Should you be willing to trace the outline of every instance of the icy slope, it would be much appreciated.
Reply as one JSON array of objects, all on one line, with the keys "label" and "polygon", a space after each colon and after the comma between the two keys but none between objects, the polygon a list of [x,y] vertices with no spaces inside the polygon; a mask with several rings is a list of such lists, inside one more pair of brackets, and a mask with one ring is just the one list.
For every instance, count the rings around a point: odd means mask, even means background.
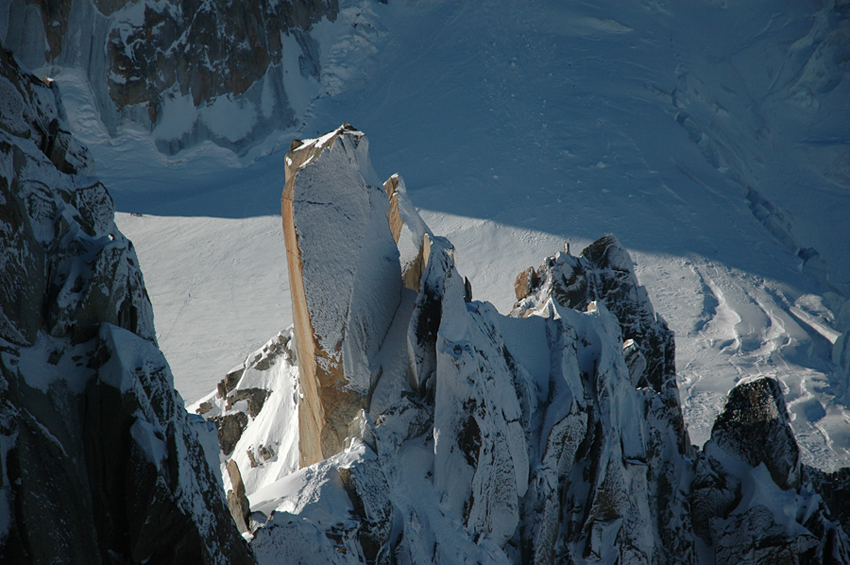
[{"label": "icy slope", "polygon": [[[409,193],[432,229],[450,238],[459,252],[459,269],[471,280],[476,298],[491,300],[503,313],[511,309],[516,265],[531,266],[568,240],[578,250],[604,232],[615,232],[630,254],[655,306],[677,335],[677,367],[686,418],[695,444],[704,443],[727,390],[744,376],[769,375],[781,380],[804,459],[824,468],[850,463],[847,412],[837,400],[846,388],[846,372],[836,372],[829,335],[846,331],[838,315],[843,298],[827,294],[833,287],[845,293],[850,279],[846,139],[850,121],[846,72],[846,9],[842,4],[666,2],[568,4],[502,1],[473,3],[364,3],[359,15],[337,21],[357,31],[329,47],[322,66],[340,88],[301,107],[303,125],[283,136],[284,146],[293,137],[311,137],[346,120],[369,132],[380,178],[403,172]],[[146,213],[144,218],[123,216],[138,247],[158,317],[160,338],[188,400],[196,399],[248,350],[255,348],[292,320],[278,293],[287,276],[281,262],[268,260],[269,250],[257,242],[222,238],[222,232],[272,236],[280,188],[281,152],[244,162],[206,145],[169,161],[156,153],[145,136],[131,131],[108,143],[97,132],[94,106],[73,74],[59,75],[64,91],[73,97],[71,111],[93,142],[101,173],[114,191],[119,211]],[[240,291],[248,273],[232,263],[237,258],[262,267],[263,288]],[[224,276],[179,282],[213,263]],[[214,322],[209,314],[212,302],[231,313]],[[196,255],[198,241],[211,241],[208,257]],[[236,312],[250,312],[251,324],[234,323]],[[156,237],[172,221],[171,238]]]}]

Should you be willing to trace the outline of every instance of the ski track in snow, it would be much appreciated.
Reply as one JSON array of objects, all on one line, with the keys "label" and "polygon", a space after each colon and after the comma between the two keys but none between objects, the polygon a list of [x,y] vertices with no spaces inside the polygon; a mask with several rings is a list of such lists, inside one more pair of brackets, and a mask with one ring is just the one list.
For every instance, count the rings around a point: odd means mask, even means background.
[{"label": "ski track in snow", "polygon": [[[471,280],[474,298],[491,301],[504,313],[512,306],[515,274],[568,245],[574,254],[602,234],[613,232],[631,252],[657,311],[675,331],[680,392],[693,443],[702,445],[730,387],[743,379],[768,374],[781,380],[805,462],[827,469],[850,464],[850,419],[847,408],[836,402],[827,327],[793,312],[802,295],[822,295],[828,287],[801,272],[797,248],[815,247],[830,267],[829,281],[837,290],[850,291],[850,175],[841,164],[848,156],[850,80],[824,91],[805,81],[804,66],[819,40],[804,6],[654,2],[624,4],[606,0],[576,5],[545,0],[468,3],[426,2],[384,5],[364,0],[344,3],[340,26],[369,20],[353,41],[339,39],[331,25],[320,24],[324,52],[334,54],[322,71],[335,95],[313,100],[297,129],[269,139],[243,159],[207,143],[168,159],[155,151],[145,133],[129,129],[113,141],[99,129],[82,78],[67,70],[56,75],[72,120],[96,156],[101,177],[116,199],[119,227],[136,245],[154,308],[161,345],[173,369],[178,390],[190,404],[213,389],[227,371],[292,321],[278,203],[283,183],[283,153],[292,137],[309,138],[349,121],[369,136],[373,165],[382,179],[397,171],[405,178],[410,196],[435,234],[447,236],[457,249],[459,271]],[[372,54],[361,60],[366,79],[345,64],[345,49]],[[798,104],[799,96],[821,109]],[[338,82],[357,74],[349,86]]]}]

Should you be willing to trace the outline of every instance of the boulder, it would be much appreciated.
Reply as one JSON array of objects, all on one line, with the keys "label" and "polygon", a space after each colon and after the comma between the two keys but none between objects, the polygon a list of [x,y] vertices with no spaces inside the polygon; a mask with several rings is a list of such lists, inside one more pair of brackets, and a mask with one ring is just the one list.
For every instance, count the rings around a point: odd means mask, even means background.
[{"label": "boulder", "polygon": [[237,463],[232,459],[227,462],[226,467],[232,487],[227,493],[227,499],[230,513],[240,532],[245,533],[249,533],[250,514],[251,514],[249,501],[246,495],[245,487]]}]

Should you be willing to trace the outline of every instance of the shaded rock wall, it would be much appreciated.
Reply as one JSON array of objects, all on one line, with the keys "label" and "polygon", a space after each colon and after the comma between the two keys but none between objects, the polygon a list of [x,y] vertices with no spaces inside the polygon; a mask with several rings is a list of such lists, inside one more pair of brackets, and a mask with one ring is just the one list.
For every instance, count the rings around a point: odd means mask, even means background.
[{"label": "shaded rock wall", "polygon": [[[164,119],[192,122],[178,131],[170,124],[155,135],[160,151],[172,154],[185,147],[206,139],[240,151],[275,128],[289,126],[295,118],[283,86],[284,37],[295,36],[287,48],[299,49],[300,72],[306,76],[317,76],[319,68],[317,48],[306,31],[323,18],[334,19],[339,10],[337,0],[253,1],[209,0],[130,2],[126,0],[61,0],[34,3],[26,0],[11,0],[8,8],[0,11],[0,39],[33,69],[49,64],[80,69],[88,76],[103,123],[114,136],[118,123],[129,120],[154,130]],[[255,122],[245,132],[226,133],[212,121],[194,112],[208,107],[220,114],[225,108]],[[177,102],[182,115],[168,117],[166,107]]]},{"label": "shaded rock wall", "polygon": [[20,69],[10,53],[0,47],[0,89],[4,106],[0,116],[0,311],[0,528],[0,559],[5,563],[251,563],[254,559],[229,517],[219,478],[208,464],[195,430],[207,431],[186,414],[166,362],[156,345],[152,310],[132,245],[115,227],[110,195],[94,176],[91,159],[69,134],[56,89]]}]

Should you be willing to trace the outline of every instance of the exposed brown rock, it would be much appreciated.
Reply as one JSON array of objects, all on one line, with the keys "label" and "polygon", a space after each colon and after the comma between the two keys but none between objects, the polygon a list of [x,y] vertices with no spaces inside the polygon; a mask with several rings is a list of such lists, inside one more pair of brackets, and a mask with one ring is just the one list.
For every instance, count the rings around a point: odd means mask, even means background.
[{"label": "exposed brown rock", "polygon": [[398,196],[396,192],[399,182],[397,175],[393,175],[383,184],[389,201],[390,209],[387,214],[390,229],[395,242],[398,243],[403,223],[399,213],[398,202]]},{"label": "exposed brown rock", "polygon": [[223,417],[219,416],[211,419],[217,429],[219,442],[222,452],[226,455],[230,455],[233,451],[248,423],[248,416],[241,411]]},{"label": "exposed brown rock", "polygon": [[271,391],[259,388],[247,388],[238,390],[233,394],[227,397],[226,401],[225,410],[230,410],[233,404],[242,400],[248,400],[248,414],[252,419],[257,417],[263,406]]},{"label": "exposed brown rock", "polygon": [[218,394],[220,398],[225,398],[229,392],[233,390],[236,386],[244,373],[244,367],[240,367],[240,368],[228,373],[223,380],[218,383],[217,388]]},{"label": "exposed brown rock", "polygon": [[[418,292],[422,276],[427,265],[427,257],[430,247],[429,233],[418,236],[416,231],[412,231],[417,240],[415,256],[406,258],[402,257],[401,265],[402,269],[402,282],[405,287]],[[395,242],[399,244],[405,225],[405,221],[400,210],[400,201],[399,186],[401,182],[399,175],[394,174],[383,185],[388,198],[389,206],[387,217],[391,232]]]},{"label": "exposed brown rock", "polygon": [[515,282],[515,292],[517,300],[520,300],[528,296],[539,283],[538,275],[533,267],[530,267],[518,275]]},{"label": "exposed brown rock", "polygon": [[250,505],[238,466],[235,460],[231,459],[225,464],[230,478],[232,489],[228,490],[227,497],[230,512],[240,532],[249,532]]},{"label": "exposed brown rock", "polygon": [[196,410],[196,414],[202,415],[207,413],[212,409],[213,405],[211,402],[204,402],[200,404]]},{"label": "exposed brown rock", "polygon": [[259,449],[261,455],[264,461],[267,461],[273,457],[274,457],[275,453],[274,449],[270,446],[265,446],[261,445]]},{"label": "exposed brown rock", "polygon": [[[368,340],[373,347],[384,339],[380,329],[352,317],[350,311],[364,296],[354,295],[358,290],[354,289],[338,303],[328,303],[313,293],[328,282],[305,279],[304,253],[316,242],[300,240],[300,233],[306,227],[299,223],[300,214],[322,199],[323,173],[319,163],[325,151],[343,151],[352,164],[352,180],[359,175],[356,162],[357,148],[362,141],[362,135],[346,123],[331,134],[298,147],[286,155],[286,182],[282,197],[282,216],[292,299],[296,350],[299,365],[302,399],[299,404],[300,450],[302,467],[320,461],[340,451],[348,434],[348,425],[360,409],[367,408],[371,390],[381,373],[369,365],[368,352],[359,344],[350,350],[343,347],[343,342],[352,339]],[[339,220],[356,232],[363,229],[370,246],[384,246],[383,237],[399,259],[388,229],[385,233],[373,233],[368,224],[372,208],[378,205],[368,185],[362,192],[356,187],[345,193],[358,215],[341,214]],[[387,328],[400,298],[401,274],[398,270],[387,279],[388,288],[369,288],[368,294],[381,297],[382,314],[375,314]],[[318,335],[314,327],[315,316],[336,320],[340,334],[332,336],[339,342],[322,344],[329,337]],[[360,257],[334,256],[340,275],[356,272]],[[306,162],[310,168],[303,187],[298,184],[299,173]],[[309,304],[314,298],[321,311],[310,312]],[[358,371],[360,381],[355,385],[350,381],[354,371]],[[335,206],[349,206],[348,202],[342,203],[334,202],[329,211]],[[356,359],[347,359],[349,355],[361,356]],[[364,378],[363,371],[372,373]]]}]

